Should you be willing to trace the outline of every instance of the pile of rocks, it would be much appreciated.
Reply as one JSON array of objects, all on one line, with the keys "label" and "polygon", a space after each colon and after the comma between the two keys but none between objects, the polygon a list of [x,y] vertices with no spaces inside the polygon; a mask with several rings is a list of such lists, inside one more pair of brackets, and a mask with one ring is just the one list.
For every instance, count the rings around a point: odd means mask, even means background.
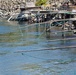
[{"label": "pile of rocks", "polygon": [[0,10],[2,10],[4,12],[9,12],[14,11],[20,8],[20,5],[23,3],[25,6],[25,2],[22,0],[0,0]]}]

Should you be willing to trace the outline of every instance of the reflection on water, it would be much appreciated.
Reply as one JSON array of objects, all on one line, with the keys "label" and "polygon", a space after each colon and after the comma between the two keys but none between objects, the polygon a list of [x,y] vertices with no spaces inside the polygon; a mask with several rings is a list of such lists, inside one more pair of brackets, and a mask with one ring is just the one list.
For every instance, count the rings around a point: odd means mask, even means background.
[{"label": "reflection on water", "polygon": [[[58,49],[52,50],[51,48],[57,47],[68,46],[76,45],[76,39],[66,40],[50,41],[51,39],[55,40],[60,38],[61,39],[63,38],[61,33],[53,33],[45,32],[46,28],[48,24],[44,24],[38,25],[29,26],[24,24],[22,25],[15,23],[11,24],[6,22],[1,21],[0,24],[0,74],[3,75],[76,75],[76,49],[74,48]],[[67,36],[71,37],[72,33],[68,35]],[[48,50],[49,48],[51,50]],[[35,51],[38,50],[40,51]],[[45,50],[46,48],[47,50]]]}]

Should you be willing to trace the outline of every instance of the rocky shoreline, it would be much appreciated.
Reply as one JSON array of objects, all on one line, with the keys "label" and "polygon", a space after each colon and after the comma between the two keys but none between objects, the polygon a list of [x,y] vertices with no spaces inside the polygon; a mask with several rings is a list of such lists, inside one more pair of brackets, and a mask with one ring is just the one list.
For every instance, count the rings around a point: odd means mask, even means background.
[{"label": "rocky shoreline", "polygon": [[[20,9],[22,5],[25,9],[26,5],[26,2],[23,0],[0,0],[0,17],[4,18],[7,17],[5,18],[9,18],[14,15],[16,16],[14,17],[18,16],[19,13],[20,15],[21,11]],[[54,6],[55,5],[49,4],[53,6],[49,6],[52,7],[56,7],[53,9],[57,10],[55,9],[60,10],[71,10],[70,6],[69,8],[69,3],[62,3],[57,9],[56,5]],[[74,8],[76,7],[71,7]],[[48,10],[47,8],[46,10]],[[57,5],[58,5],[58,4],[57,3]],[[18,13],[18,14],[17,14],[17,13]]]},{"label": "rocky shoreline", "polygon": [[[20,8],[21,5],[24,4],[22,5],[26,6],[26,4],[25,0],[0,0],[0,10],[3,12],[11,12],[15,11]],[[57,7],[59,4],[58,2]],[[51,5],[53,4],[52,2]]]},{"label": "rocky shoreline", "polygon": [[6,12],[12,12],[20,8],[20,6],[23,2],[24,5],[26,3],[21,0],[15,0],[17,1],[11,0],[7,0],[9,1],[5,0],[5,1],[3,0],[1,1],[0,2],[0,9],[3,13]]}]

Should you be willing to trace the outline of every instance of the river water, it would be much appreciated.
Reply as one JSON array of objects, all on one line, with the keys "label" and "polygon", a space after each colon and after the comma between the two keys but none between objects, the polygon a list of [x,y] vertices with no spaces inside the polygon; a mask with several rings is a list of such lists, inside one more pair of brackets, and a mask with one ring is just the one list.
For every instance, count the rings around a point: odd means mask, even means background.
[{"label": "river water", "polygon": [[[61,33],[50,33],[45,31],[46,29],[46,25],[48,25],[49,24],[33,25],[29,26],[24,24],[21,24],[13,22],[9,22],[9,23],[6,21],[0,21],[0,75],[76,75],[76,49],[74,48],[66,48],[62,49],[63,46],[71,46],[76,45],[76,39],[64,40],[55,40],[58,39],[62,39]],[[72,38],[73,37],[75,38],[75,34],[74,36],[71,35],[73,34],[69,34],[68,33],[67,38],[70,37]],[[60,47],[60,49],[58,48],[56,47]]]}]

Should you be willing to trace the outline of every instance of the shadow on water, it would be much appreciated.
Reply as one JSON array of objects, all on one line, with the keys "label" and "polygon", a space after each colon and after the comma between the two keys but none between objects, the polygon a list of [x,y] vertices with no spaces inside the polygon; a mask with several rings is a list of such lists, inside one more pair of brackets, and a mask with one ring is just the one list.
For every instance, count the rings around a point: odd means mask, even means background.
[{"label": "shadow on water", "polygon": [[[47,32],[46,31],[46,25],[48,24],[42,24],[30,26],[23,24],[19,24],[13,25],[14,23],[12,25],[8,25],[8,23],[0,22],[0,61],[1,59],[0,64],[0,74],[5,75],[74,75],[76,71],[76,52],[75,48],[55,49],[57,50],[44,50],[46,47],[46,49],[50,48],[55,47],[67,46],[76,45],[76,41],[75,39],[71,40],[65,40],[51,41],[49,40],[63,39],[63,36],[62,38],[61,33],[59,34],[54,34]],[[37,50],[41,50],[39,49],[43,49],[43,51],[36,51]],[[30,53],[30,50],[35,50],[35,51],[31,51]],[[26,52],[27,51],[29,52]]]}]

